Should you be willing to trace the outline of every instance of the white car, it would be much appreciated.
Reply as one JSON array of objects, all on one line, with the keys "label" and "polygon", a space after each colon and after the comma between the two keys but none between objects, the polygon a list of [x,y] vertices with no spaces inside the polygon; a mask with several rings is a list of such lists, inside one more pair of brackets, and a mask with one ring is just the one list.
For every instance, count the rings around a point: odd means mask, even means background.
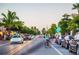
[{"label": "white car", "polygon": [[31,39],[34,39],[36,37],[33,35],[32,34]]},{"label": "white car", "polygon": [[23,40],[22,36],[18,35],[14,35],[11,39],[11,43],[23,43],[24,39]]}]

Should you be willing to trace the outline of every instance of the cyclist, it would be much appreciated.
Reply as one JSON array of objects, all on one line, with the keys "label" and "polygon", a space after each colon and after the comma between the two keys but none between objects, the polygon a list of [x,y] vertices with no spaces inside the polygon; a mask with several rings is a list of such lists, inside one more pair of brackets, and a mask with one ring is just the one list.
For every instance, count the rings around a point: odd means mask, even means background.
[{"label": "cyclist", "polygon": [[49,42],[50,42],[49,37],[46,33],[45,38],[45,43],[46,47],[50,47]]}]

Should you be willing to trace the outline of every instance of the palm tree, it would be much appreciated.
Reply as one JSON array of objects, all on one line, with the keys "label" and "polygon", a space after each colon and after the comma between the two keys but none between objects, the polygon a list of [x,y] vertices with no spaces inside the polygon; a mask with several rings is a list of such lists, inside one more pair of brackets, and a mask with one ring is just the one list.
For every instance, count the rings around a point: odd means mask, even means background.
[{"label": "palm tree", "polygon": [[63,16],[64,18],[62,19],[67,20],[68,20],[70,16],[70,14],[69,16],[66,12]]},{"label": "palm tree", "polygon": [[1,14],[3,17],[3,22],[5,27],[11,28],[13,24],[13,21],[18,20],[20,19],[16,16],[16,12],[13,12],[8,10],[8,13],[7,14],[3,13]]},{"label": "palm tree", "polygon": [[46,29],[44,27],[42,30],[42,34],[46,35],[44,34],[46,34]]},{"label": "palm tree", "polygon": [[24,22],[20,21],[15,21],[14,20],[13,25],[12,27],[16,29],[14,30],[22,30],[22,28],[24,24]]},{"label": "palm tree", "polygon": [[79,15],[79,3],[75,3],[74,5],[73,3],[73,9],[72,7],[73,11],[75,9],[77,9]]}]

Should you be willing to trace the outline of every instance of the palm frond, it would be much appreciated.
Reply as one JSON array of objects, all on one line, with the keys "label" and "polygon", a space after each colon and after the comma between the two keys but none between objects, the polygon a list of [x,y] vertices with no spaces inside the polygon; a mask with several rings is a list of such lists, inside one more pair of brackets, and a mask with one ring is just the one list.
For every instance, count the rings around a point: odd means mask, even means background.
[{"label": "palm frond", "polygon": [[73,8],[71,9],[76,9],[77,5],[75,4],[73,4]]},{"label": "palm frond", "polygon": [[7,19],[7,18],[6,14],[2,13],[1,15],[5,18]]}]

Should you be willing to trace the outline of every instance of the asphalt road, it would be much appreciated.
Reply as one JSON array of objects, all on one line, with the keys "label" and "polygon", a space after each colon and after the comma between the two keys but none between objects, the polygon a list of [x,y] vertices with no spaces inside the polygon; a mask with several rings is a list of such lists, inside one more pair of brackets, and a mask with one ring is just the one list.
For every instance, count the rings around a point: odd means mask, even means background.
[{"label": "asphalt road", "polygon": [[44,39],[45,38],[38,38],[38,37],[34,39],[29,41],[24,41],[24,43],[22,44],[10,44],[9,42],[1,43],[0,46],[0,55],[74,55],[74,54],[69,52],[68,49],[62,48],[61,46],[54,43],[49,45],[51,45],[51,48],[46,48],[44,44],[43,45]]},{"label": "asphalt road", "polygon": [[[45,46],[43,45],[36,50],[28,54],[31,55],[76,55],[73,53],[69,52],[69,50],[65,48],[61,47],[61,46],[53,42],[51,45],[50,43],[51,47],[52,48],[45,48]],[[78,53],[78,55],[79,55],[79,54]]]},{"label": "asphalt road", "polygon": [[[45,41],[43,41],[46,39],[42,38],[37,38],[37,40],[34,44],[29,46],[29,47],[24,47],[24,49],[23,49],[18,53],[16,54],[23,55],[62,55],[62,53],[60,51],[56,50],[54,46],[52,45],[51,44],[51,48],[46,47],[48,48],[46,48],[44,44]],[[33,49],[27,49],[27,48],[31,47]],[[44,43],[40,43],[41,40],[43,40],[42,42]],[[38,43],[39,43],[39,44],[38,45]]]},{"label": "asphalt road", "polygon": [[33,53],[29,53],[29,55],[74,55],[74,54],[69,52],[67,49],[63,48],[60,46],[56,44],[53,44],[51,48],[46,48],[43,46],[38,49],[37,50],[32,52]]},{"label": "asphalt road", "polygon": [[28,49],[35,47],[39,42],[39,45],[42,40],[43,39],[40,39],[37,37],[35,37],[35,38],[29,41],[25,41],[23,42],[25,43],[21,44],[16,43],[12,44],[8,41],[9,42],[4,41],[6,42],[1,42],[0,40],[0,55],[16,55],[20,53],[20,52],[24,53],[23,52],[24,49],[28,51],[30,51]]},{"label": "asphalt road", "polygon": [[41,46],[41,47],[37,49],[38,50],[31,52],[33,53],[29,53],[29,55],[60,55],[60,53],[58,53],[55,49],[46,47],[45,46]]},{"label": "asphalt road", "polygon": [[10,44],[10,43],[0,46],[0,55],[12,55],[16,53],[21,50],[21,49],[27,45],[28,45],[32,42],[30,41],[26,41],[22,44]]}]

